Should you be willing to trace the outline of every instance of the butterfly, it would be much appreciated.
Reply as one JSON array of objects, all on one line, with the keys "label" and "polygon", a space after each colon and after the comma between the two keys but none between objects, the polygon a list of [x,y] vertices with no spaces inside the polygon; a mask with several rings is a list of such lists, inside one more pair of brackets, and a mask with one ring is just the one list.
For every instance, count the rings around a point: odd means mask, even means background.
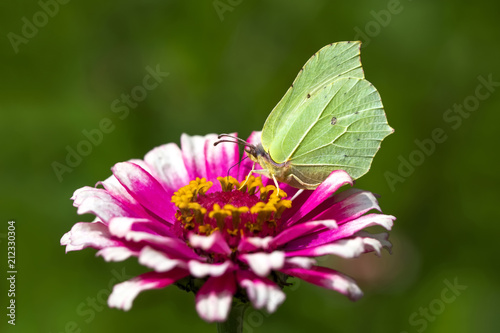
[{"label": "butterfly", "polygon": [[388,124],[380,96],[376,88],[365,79],[360,59],[361,42],[357,41],[346,41],[327,45],[314,54],[301,69],[290,87],[268,117],[261,132],[261,144],[254,145],[226,134],[219,135],[219,141],[215,143],[228,142],[224,137],[231,137],[237,141],[228,141],[244,145],[248,156],[263,168],[250,172],[261,174],[273,179],[276,185],[281,181],[299,189],[315,189],[335,170],[345,170],[354,180],[360,177],[368,171],[383,139],[394,131]]}]

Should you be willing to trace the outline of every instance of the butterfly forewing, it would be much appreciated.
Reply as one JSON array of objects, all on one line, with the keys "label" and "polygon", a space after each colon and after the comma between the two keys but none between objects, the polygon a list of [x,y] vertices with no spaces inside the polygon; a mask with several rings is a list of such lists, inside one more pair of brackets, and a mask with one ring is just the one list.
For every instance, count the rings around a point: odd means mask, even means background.
[{"label": "butterfly forewing", "polygon": [[341,42],[328,45],[323,48],[310,58],[298,74],[292,85],[281,100],[273,110],[267,119],[262,132],[262,143],[265,150],[270,152],[271,156],[275,162],[281,163],[286,161],[298,143],[297,141],[285,141],[284,137],[290,126],[295,123],[304,121],[304,109],[303,105],[309,101],[313,96],[336,80],[347,77],[360,78],[364,77],[359,55],[360,51],[360,42]]}]

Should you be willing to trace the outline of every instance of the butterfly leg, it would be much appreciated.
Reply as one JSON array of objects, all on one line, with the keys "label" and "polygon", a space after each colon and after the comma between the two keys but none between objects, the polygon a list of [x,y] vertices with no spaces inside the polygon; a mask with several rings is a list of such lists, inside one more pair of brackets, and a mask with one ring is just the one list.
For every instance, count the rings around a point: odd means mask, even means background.
[{"label": "butterfly leg", "polygon": [[245,180],[241,186],[240,186],[239,190],[241,190],[246,184],[250,176],[254,173],[258,173],[256,169],[255,171],[255,161],[252,166],[252,168],[246,177]]},{"label": "butterfly leg", "polygon": [[252,174],[260,174],[265,176],[269,178],[272,178],[277,189],[277,195],[279,195],[280,189],[279,185],[274,175],[275,174],[270,174],[268,170],[264,169],[255,170],[255,162],[252,166],[252,168],[246,178],[242,185],[241,185],[239,189],[243,188],[247,182],[249,178]]},{"label": "butterfly leg", "polygon": [[272,178],[276,188],[277,188],[277,193],[275,194],[279,195],[280,189],[278,182],[276,179],[274,174],[270,174],[268,170],[262,169],[258,169],[260,170],[253,170],[253,173],[260,174],[264,175],[269,178]]},{"label": "butterfly leg", "polygon": [[304,190],[305,189],[299,189],[290,200],[293,202]]},{"label": "butterfly leg", "polygon": [[277,196],[279,197],[280,188],[278,183],[274,175],[275,174],[271,174],[272,178],[277,189]]},{"label": "butterfly leg", "polygon": [[312,183],[307,183],[303,181],[293,174],[290,174],[287,178],[287,183],[294,187],[298,188],[299,189],[304,189],[313,190],[317,188],[321,183],[311,184]]}]

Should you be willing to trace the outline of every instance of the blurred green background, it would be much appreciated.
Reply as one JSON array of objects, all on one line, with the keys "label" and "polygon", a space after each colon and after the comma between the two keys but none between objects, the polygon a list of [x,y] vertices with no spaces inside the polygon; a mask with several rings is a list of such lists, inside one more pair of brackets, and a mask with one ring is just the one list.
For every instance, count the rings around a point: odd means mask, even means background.
[{"label": "blurred green background", "polygon": [[[371,254],[351,261],[325,260],[358,280],[366,296],[354,304],[339,294],[302,283],[288,289],[286,302],[271,316],[250,310],[245,332],[499,332],[498,238],[500,226],[497,210],[499,181],[497,152],[500,94],[498,2],[480,0],[470,1],[391,0],[363,1],[218,0],[200,1],[71,1],[66,3],[41,0],[0,3],[0,75],[1,217],[0,221],[1,277],[5,277],[7,220],[17,221],[17,326],[7,325],[6,278],[1,278],[1,332],[216,332],[215,325],[203,322],[196,314],[193,296],[172,287],[140,294],[129,313],[109,308],[104,304],[114,278],[129,278],[144,271],[134,259],[119,263],[105,263],[92,249],[66,254],[58,241],[77,221],[90,221],[92,216],[78,216],[69,199],[75,189],[107,178],[114,163],[142,156],[154,147],[169,142],[179,142],[181,133],[200,134],[237,131],[243,138],[261,128],[267,116],[291,84],[299,69],[314,52],[330,42],[359,39],[363,41],[362,60],[366,76],[382,94],[389,122],[396,132],[384,141],[371,170],[355,186],[378,193],[383,210],[398,217],[390,239],[394,242],[393,256],[385,252],[380,259]],[[84,132],[98,128],[105,117],[112,127],[80,162],[57,177],[52,163],[66,164],[67,149],[75,149],[85,138]],[[141,84],[149,69],[158,69],[166,73],[144,99],[126,110],[114,101]],[[446,141],[430,144],[436,129]],[[415,140],[426,144],[424,153]],[[453,294],[448,285],[459,284]]]}]

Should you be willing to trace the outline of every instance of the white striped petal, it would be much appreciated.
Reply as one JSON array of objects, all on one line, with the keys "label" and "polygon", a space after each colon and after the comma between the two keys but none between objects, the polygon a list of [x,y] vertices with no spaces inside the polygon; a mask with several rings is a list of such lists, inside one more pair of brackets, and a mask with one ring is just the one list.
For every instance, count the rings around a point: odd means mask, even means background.
[{"label": "white striped petal", "polygon": [[284,264],[285,260],[285,253],[280,251],[275,251],[271,253],[255,253],[242,255],[242,258],[247,262],[250,267],[257,275],[265,277],[273,270],[277,270],[282,268]]}]

